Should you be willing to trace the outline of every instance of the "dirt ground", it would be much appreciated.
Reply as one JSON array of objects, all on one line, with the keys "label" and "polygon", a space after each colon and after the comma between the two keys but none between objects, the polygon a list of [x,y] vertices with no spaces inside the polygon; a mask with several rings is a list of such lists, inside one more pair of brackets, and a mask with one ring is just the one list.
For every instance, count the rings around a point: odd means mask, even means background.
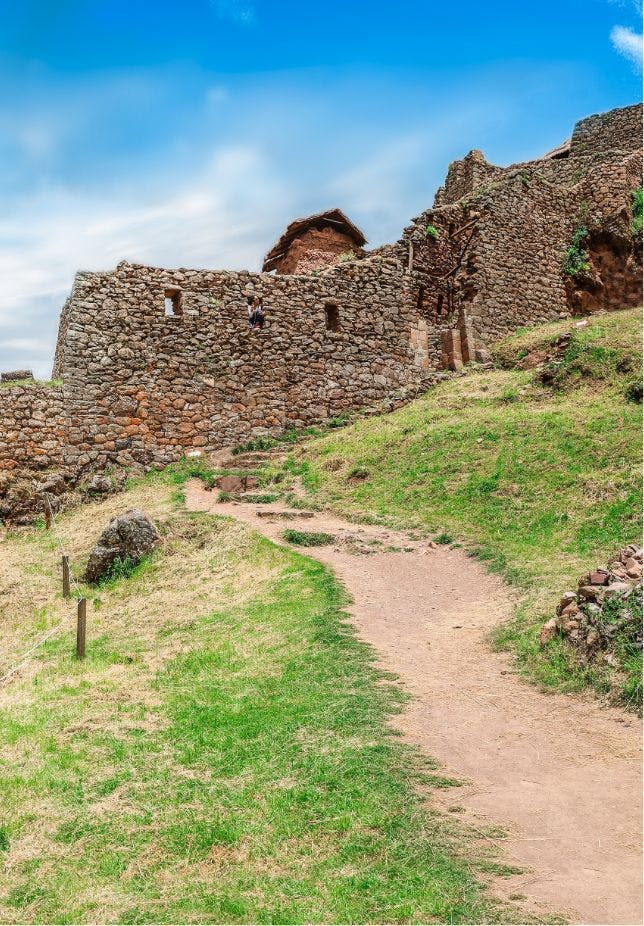
[{"label": "dirt ground", "polygon": [[437,547],[385,528],[353,525],[325,514],[291,520],[267,516],[267,506],[217,502],[217,496],[192,480],[187,489],[187,507],[235,517],[279,543],[285,527],[332,533],[339,540],[335,545],[305,548],[301,551],[329,565],[354,598],[351,613],[360,636],[374,647],[383,667],[398,674],[401,684],[413,696],[405,712],[395,720],[405,737],[444,765],[444,774],[466,781],[460,788],[431,792],[434,806],[463,805],[468,823],[506,827],[507,863],[522,867],[525,873],[496,881],[496,893],[525,896],[526,909],[562,914],[577,924],[638,924],[642,922],[642,836],[641,723],[619,709],[605,709],[590,697],[542,693],[515,674],[511,657],[491,651],[488,633],[511,613],[514,602],[507,587],[461,551]]}]

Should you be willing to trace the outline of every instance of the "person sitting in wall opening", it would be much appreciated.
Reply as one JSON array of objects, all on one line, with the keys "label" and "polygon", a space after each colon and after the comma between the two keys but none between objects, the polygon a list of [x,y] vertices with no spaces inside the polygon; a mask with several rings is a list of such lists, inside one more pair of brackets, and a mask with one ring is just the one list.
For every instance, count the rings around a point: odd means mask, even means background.
[{"label": "person sitting in wall opening", "polygon": [[262,297],[253,297],[249,296],[247,300],[248,304],[248,325],[251,330],[258,330],[263,328],[265,321],[265,316]]}]

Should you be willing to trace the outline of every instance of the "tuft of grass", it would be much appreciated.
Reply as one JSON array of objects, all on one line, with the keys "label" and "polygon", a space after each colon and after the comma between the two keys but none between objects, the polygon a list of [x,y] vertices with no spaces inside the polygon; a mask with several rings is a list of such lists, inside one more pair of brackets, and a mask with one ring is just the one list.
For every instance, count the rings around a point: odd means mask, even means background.
[{"label": "tuft of grass", "polygon": [[63,385],[63,379],[45,380],[38,380],[30,378],[31,379],[9,380],[0,382],[0,389],[8,389],[18,387],[33,389],[44,388],[46,389],[59,387]]},{"label": "tuft of grass", "polygon": [[282,537],[288,542],[296,545],[308,547],[329,545],[335,542],[335,537],[331,534],[323,532],[306,531],[294,529],[287,529],[282,532]]},{"label": "tuft of grass", "polygon": [[439,237],[439,232],[437,228],[432,224],[428,224],[425,230],[426,236],[436,241]]},{"label": "tuft of grass", "polygon": [[[75,562],[87,555],[89,525],[110,519],[125,503],[145,508],[163,528],[168,553],[157,567],[101,591],[102,607],[89,613],[86,660],[74,661],[72,626],[40,648],[32,660],[0,693],[0,810],[4,871],[0,921],[15,923],[238,922],[242,923],[423,922],[484,923],[525,921],[525,916],[494,900],[477,878],[484,865],[496,863],[500,844],[485,833],[477,839],[454,819],[427,812],[421,790],[451,787],[422,756],[393,733],[386,722],[405,699],[347,623],[345,592],[323,566],[294,551],[278,547],[229,520],[187,513],[174,496],[176,473],[148,476],[118,499],[107,499],[60,515],[58,529]],[[26,630],[41,632],[42,619],[31,612],[50,601],[52,624],[65,616],[68,607],[58,593],[57,555],[42,530],[12,536],[0,546],[0,592],[10,604],[2,649],[15,659],[24,651]],[[39,574],[26,571],[34,563],[46,564]]]},{"label": "tuft of grass", "polygon": [[[642,406],[626,398],[627,387],[640,361],[641,310],[635,309],[593,317],[587,327],[576,329],[552,390],[536,384],[533,372],[514,369],[491,370],[444,382],[413,403],[393,413],[358,421],[338,435],[328,434],[307,444],[288,466],[298,472],[315,505],[329,507],[351,519],[444,533],[447,542],[457,541],[523,592],[523,603],[512,622],[497,635],[497,644],[516,651],[523,672],[547,686],[567,691],[593,686],[598,692],[630,702],[621,673],[601,666],[591,673],[563,642],[541,650],[538,644],[538,627],[551,616],[562,592],[575,585],[579,575],[607,561],[618,549],[641,538]],[[575,323],[568,320],[517,332],[492,348],[493,356],[511,364],[521,351],[543,348]],[[638,676],[633,660],[623,660],[623,670],[634,691]],[[370,479],[359,482],[345,478],[348,471],[365,469]],[[335,458],[345,461],[341,469],[324,465]]]},{"label": "tuft of grass", "polygon": [[440,532],[434,539],[437,544],[444,545],[450,545],[454,543],[452,536],[446,532]]},{"label": "tuft of grass", "polygon": [[112,586],[121,581],[139,575],[150,566],[151,560],[151,556],[144,556],[139,560],[135,560],[127,556],[125,557],[117,557],[110,565],[99,581],[96,583],[96,587],[101,588]]},{"label": "tuft of grass", "polygon": [[276,501],[280,498],[280,495],[276,493],[259,493],[255,494],[246,494],[244,500],[249,503],[256,504],[270,504]]}]

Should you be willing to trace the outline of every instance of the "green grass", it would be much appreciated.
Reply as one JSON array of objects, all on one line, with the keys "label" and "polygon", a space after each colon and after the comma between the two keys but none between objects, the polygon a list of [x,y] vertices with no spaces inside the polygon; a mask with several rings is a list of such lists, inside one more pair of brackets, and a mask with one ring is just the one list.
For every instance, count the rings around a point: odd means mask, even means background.
[{"label": "green grass", "polygon": [[63,379],[47,380],[21,379],[19,380],[11,380],[0,382],[0,389],[5,388],[13,388],[17,386],[25,388],[36,389],[41,387],[46,388],[55,388],[63,385]]},{"label": "green grass", "polygon": [[152,515],[164,537],[164,554],[125,580],[106,585],[88,609],[87,657],[80,663],[73,659],[73,620],[59,590],[58,553],[46,531],[35,530],[12,537],[0,547],[0,590],[9,606],[3,652],[16,660],[44,623],[68,619],[66,629],[39,648],[25,670],[0,689],[0,850],[5,867],[0,896],[0,921],[10,923],[210,923],[525,922],[526,916],[494,901],[480,882],[510,872],[496,856],[498,841],[491,834],[426,808],[422,794],[456,785],[393,733],[386,721],[404,702],[398,688],[374,664],[371,650],[357,639],[346,618],[344,591],[322,565],[270,543],[232,521],[184,512],[178,491],[196,466],[192,463],[141,479],[125,494],[70,511],[58,518],[58,528],[78,573],[99,527],[124,508],[135,505]]},{"label": "green grass", "polygon": [[145,556],[138,560],[135,560],[128,556],[123,558],[118,557],[112,562],[96,584],[96,588],[104,588],[109,586],[113,586],[124,579],[127,579],[140,574],[150,566],[151,562],[151,556]]},{"label": "green grass", "polygon": [[604,564],[620,547],[641,537],[641,406],[627,398],[627,385],[640,365],[641,311],[631,310],[594,317],[588,327],[574,329],[572,320],[521,331],[492,348],[497,363],[509,367],[531,350],[546,347],[560,332],[575,330],[552,389],[540,385],[533,372],[514,369],[495,370],[445,382],[408,406],[392,414],[360,420],[336,436],[332,434],[305,444],[283,469],[286,476],[298,474],[315,502],[352,518],[438,532],[440,542],[459,541],[494,570],[524,591],[522,603],[513,621],[498,632],[497,644],[514,649],[525,672],[546,685],[569,692],[589,685],[627,700],[640,667],[641,657],[622,661],[618,674],[604,664],[581,665],[567,646],[555,640],[543,651],[538,644],[537,627],[553,614],[558,599],[588,567]]},{"label": "green grass", "polygon": [[324,532],[307,531],[292,529],[287,529],[282,532],[282,537],[288,542],[296,545],[312,547],[313,546],[322,546],[331,544],[335,542],[335,537],[331,534]]}]

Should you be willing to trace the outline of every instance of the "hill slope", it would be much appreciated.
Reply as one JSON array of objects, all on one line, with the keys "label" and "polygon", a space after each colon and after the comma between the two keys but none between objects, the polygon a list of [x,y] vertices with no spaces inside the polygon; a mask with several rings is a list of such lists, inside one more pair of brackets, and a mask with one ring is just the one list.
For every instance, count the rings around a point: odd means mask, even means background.
[{"label": "hill slope", "polygon": [[2,673],[18,662],[29,647],[62,620],[61,630],[36,649],[18,672],[0,685],[0,855],[5,871],[0,897],[0,921],[8,923],[151,922],[524,922],[526,917],[491,899],[480,880],[513,873],[495,859],[498,831],[458,823],[458,816],[427,811],[423,797],[456,783],[442,778],[420,754],[398,740],[385,722],[401,703],[401,693],[374,667],[372,655],[346,624],[342,590],[324,566],[275,546],[226,519],[186,513],[177,490],[188,470],[154,475],[121,495],[65,513],[56,528],[78,574],[102,525],[129,506],[139,506],[157,520],[164,547],[130,575],[84,591],[88,598],[88,656],[80,663],[73,658],[74,604],[60,597],[59,550],[55,537],[41,528],[12,535],[0,545],[0,596],[3,632]]},{"label": "hill slope", "polygon": [[[591,684],[633,703],[640,697],[641,652],[628,645],[620,652],[620,667],[617,675],[601,662],[581,666],[566,645],[556,639],[542,652],[535,629],[552,614],[559,597],[586,570],[604,562],[626,543],[639,540],[641,532],[641,367],[641,313],[638,309],[594,317],[582,328],[569,320],[516,333],[493,348],[498,369],[450,379],[403,409],[381,417],[364,419],[298,447],[285,471],[300,475],[313,501],[356,519],[377,519],[390,524],[433,531],[441,542],[459,541],[525,592],[515,620],[499,632],[499,644],[516,647],[523,668],[542,682],[569,691]],[[540,371],[520,368],[540,361]]]}]

